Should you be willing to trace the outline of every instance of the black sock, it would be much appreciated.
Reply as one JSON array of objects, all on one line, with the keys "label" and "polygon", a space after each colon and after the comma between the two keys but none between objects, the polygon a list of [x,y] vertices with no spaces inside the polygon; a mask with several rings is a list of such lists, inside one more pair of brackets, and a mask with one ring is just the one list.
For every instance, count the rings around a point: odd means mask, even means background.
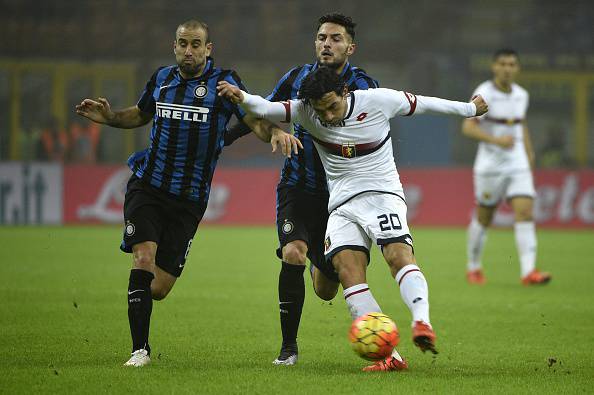
[{"label": "black sock", "polygon": [[279,282],[278,289],[280,313],[280,318],[283,341],[283,345],[295,344],[297,341],[297,335],[305,297],[305,285],[303,275],[305,265],[292,265],[282,261],[282,267],[279,276]]},{"label": "black sock", "polygon": [[152,297],[150,285],[154,277],[153,273],[140,269],[132,269],[130,273],[128,291],[128,316],[133,345],[132,352],[141,349],[146,349],[150,355],[150,347],[148,343],[150,320],[152,309]]}]

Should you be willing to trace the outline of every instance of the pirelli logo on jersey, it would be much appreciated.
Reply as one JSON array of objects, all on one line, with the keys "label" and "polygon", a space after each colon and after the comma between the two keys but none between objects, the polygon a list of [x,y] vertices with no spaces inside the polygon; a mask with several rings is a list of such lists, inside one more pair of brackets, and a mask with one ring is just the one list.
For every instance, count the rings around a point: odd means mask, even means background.
[{"label": "pirelli logo on jersey", "polygon": [[210,109],[205,107],[201,107],[184,105],[156,102],[156,111],[158,116],[162,118],[180,120],[192,122],[207,122],[207,119]]}]

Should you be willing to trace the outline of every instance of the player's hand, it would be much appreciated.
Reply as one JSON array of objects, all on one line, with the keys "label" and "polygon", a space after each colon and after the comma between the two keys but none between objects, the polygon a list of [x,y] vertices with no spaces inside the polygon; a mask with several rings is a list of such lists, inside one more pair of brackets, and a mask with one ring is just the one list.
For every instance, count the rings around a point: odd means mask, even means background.
[{"label": "player's hand", "polygon": [[472,103],[474,103],[476,107],[476,112],[475,116],[480,116],[484,114],[488,111],[488,106],[484,99],[483,99],[481,95],[477,95],[472,98]]},{"label": "player's hand", "polygon": [[242,103],[244,99],[243,95],[240,89],[236,86],[231,84],[226,81],[220,81],[217,85],[218,96],[224,97],[233,103],[236,104]]},{"label": "player's hand", "polygon": [[84,99],[80,104],[75,106],[76,113],[93,121],[98,123],[105,124],[109,123],[114,118],[114,114],[107,99],[101,97],[96,100],[88,99]]},{"label": "player's hand", "polygon": [[299,148],[303,149],[303,146],[299,139],[292,135],[283,131],[282,129],[274,128],[272,132],[270,143],[271,143],[273,153],[276,152],[278,146],[280,145],[281,150],[282,154],[289,158],[290,158],[292,153],[297,154]]},{"label": "player's hand", "polygon": [[502,136],[495,139],[494,143],[502,148],[507,149],[512,148],[514,145],[514,137],[510,135],[504,135],[506,136]]}]

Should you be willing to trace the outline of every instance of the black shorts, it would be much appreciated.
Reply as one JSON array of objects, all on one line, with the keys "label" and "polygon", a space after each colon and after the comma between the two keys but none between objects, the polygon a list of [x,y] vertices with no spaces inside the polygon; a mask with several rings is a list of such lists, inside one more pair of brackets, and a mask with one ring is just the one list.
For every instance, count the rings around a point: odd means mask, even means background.
[{"label": "black shorts", "polygon": [[303,240],[308,246],[307,256],[311,263],[319,269],[325,276],[334,281],[338,282],[338,277],[331,263],[326,262],[324,254],[324,242],[328,216],[328,194],[316,194],[305,191],[300,188],[280,184],[277,188],[277,230],[280,246],[276,252],[278,257],[282,260],[282,248],[287,244],[296,240]]},{"label": "black shorts", "polygon": [[194,235],[204,212],[205,207],[197,212],[202,214],[197,218],[194,210],[188,211],[187,204],[198,204],[193,202],[182,202],[147,184],[133,174],[127,185],[124,206],[124,225],[123,240],[119,249],[131,254],[133,245],[147,241],[157,242],[156,265],[168,273],[176,277],[180,276],[185,265],[186,259],[189,252]]}]

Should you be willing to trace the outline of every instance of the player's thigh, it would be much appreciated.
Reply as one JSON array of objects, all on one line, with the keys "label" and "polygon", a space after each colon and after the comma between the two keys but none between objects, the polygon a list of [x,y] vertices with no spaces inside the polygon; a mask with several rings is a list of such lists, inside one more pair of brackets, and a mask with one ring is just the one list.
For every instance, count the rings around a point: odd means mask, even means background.
[{"label": "player's thigh", "polygon": [[510,175],[510,180],[506,196],[515,214],[516,221],[531,221],[533,218],[533,201],[536,195],[533,179],[532,172],[528,170],[524,171],[516,172]]},{"label": "player's thigh", "polygon": [[495,173],[481,174],[473,173],[474,187],[474,192],[477,205],[488,207],[496,207],[505,195],[509,181],[508,177],[502,173]]},{"label": "player's thigh", "polygon": [[[150,241],[159,244],[162,228],[160,219],[162,215],[162,210],[160,202],[151,195],[141,189],[140,182],[137,178],[132,177],[128,184],[128,188],[125,196],[124,207],[124,229],[122,242],[120,248],[125,252],[132,253],[133,246],[141,243]],[[141,255],[146,258],[145,254]]]},{"label": "player's thigh", "polygon": [[196,217],[187,211],[176,207],[170,207],[161,219],[163,223],[163,235],[157,251],[156,260],[156,265],[165,272],[175,277],[179,277],[184,269],[200,219]]},{"label": "player's thigh", "polygon": [[382,250],[384,256],[392,272],[395,273],[402,267],[408,264],[414,263],[413,248],[413,241],[407,221],[407,206],[403,199],[396,195],[375,193],[362,196],[359,202],[357,202],[357,214],[367,234]]},{"label": "player's thigh", "polygon": [[[353,220],[349,215],[348,209],[343,211],[344,206],[336,209],[331,213],[329,217],[325,235],[326,235],[324,243],[325,253],[324,266],[317,266],[327,277],[338,281],[338,271],[335,264],[340,261],[334,261],[334,256],[344,250],[357,251],[363,254],[366,258],[366,263],[369,264],[369,249],[372,242],[365,233],[360,225]],[[316,266],[322,262],[313,262]]]},{"label": "player's thigh", "polygon": [[398,196],[392,194],[376,193],[362,195],[357,199],[353,199],[353,213],[369,238],[381,247],[388,244],[396,242],[412,245],[413,242],[407,222],[407,206],[403,199]]},{"label": "player's thigh", "polygon": [[[290,264],[305,264],[305,259],[311,243],[310,230],[310,223],[316,220],[315,214],[311,211],[313,197],[295,187],[289,187],[286,186],[277,188],[277,231],[279,242],[279,247],[277,250],[277,256]],[[305,243],[306,249],[298,248],[303,246],[298,241]]]},{"label": "player's thigh", "polygon": [[338,281],[328,271],[333,271],[333,267],[327,263],[325,255],[325,243],[327,226],[329,215],[327,211],[327,205],[328,201],[322,197],[316,201],[310,201],[311,212],[308,216],[307,225],[307,230],[309,241],[307,256],[313,266],[320,268],[324,268],[329,269],[324,271],[324,277],[319,278],[327,278],[334,283],[329,283],[327,288],[324,284],[324,289],[328,289],[333,290]]}]

